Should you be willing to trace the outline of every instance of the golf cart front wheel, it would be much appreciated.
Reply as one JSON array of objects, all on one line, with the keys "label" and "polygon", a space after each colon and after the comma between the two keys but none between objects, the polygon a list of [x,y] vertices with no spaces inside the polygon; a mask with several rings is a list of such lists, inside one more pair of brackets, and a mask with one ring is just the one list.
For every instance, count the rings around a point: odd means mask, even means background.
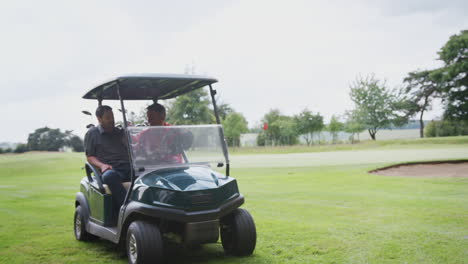
[{"label": "golf cart front wheel", "polygon": [[255,249],[256,243],[256,230],[254,221],[252,217],[247,210],[239,208],[235,210],[235,211],[221,219],[221,238],[223,247],[226,253],[229,254],[239,256],[244,256],[251,255]]},{"label": "golf cart front wheel", "polygon": [[75,238],[80,241],[88,241],[92,240],[96,238],[95,236],[87,232],[85,226],[85,221],[84,216],[82,210],[84,209],[80,206],[77,206],[75,210],[74,219],[74,230]]},{"label": "golf cart front wheel", "polygon": [[128,259],[130,264],[157,263],[162,263],[163,259],[163,244],[161,234],[159,228],[155,225],[147,222],[141,221],[136,221],[131,223],[128,229],[126,239],[126,248]]}]

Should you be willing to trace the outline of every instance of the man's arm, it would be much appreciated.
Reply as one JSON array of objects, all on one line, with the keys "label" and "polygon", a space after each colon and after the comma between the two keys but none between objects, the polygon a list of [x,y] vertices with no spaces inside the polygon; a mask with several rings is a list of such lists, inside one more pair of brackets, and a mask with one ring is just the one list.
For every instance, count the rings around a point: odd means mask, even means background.
[{"label": "man's arm", "polygon": [[103,163],[96,158],[98,157],[92,156],[87,156],[87,161],[94,166],[100,168],[101,172],[102,173],[103,173],[108,170],[112,169],[112,166],[107,164]]},{"label": "man's arm", "polygon": [[96,128],[92,128],[90,129],[89,129],[85,136],[84,142],[85,152],[87,159],[88,162],[94,166],[100,169],[102,174],[103,173],[113,167],[100,161],[96,156],[96,148],[95,137],[93,133],[96,133]]}]

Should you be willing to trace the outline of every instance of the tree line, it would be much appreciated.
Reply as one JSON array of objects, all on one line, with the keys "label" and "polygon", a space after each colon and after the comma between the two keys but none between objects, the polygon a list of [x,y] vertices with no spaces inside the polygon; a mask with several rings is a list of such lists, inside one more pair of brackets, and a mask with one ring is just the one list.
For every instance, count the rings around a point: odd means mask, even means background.
[{"label": "tree line", "polygon": [[0,153],[23,153],[29,151],[58,151],[66,147],[70,147],[73,151],[78,152],[83,152],[84,150],[83,140],[79,136],[72,134],[72,131],[68,130],[63,132],[58,129],[54,129],[47,127],[39,128],[34,131],[35,132],[29,134],[28,139],[26,144],[22,143],[18,144],[15,148],[10,148],[4,149],[0,148]]},{"label": "tree line", "polygon": [[[333,116],[328,124],[324,124],[323,115],[305,109],[299,114],[292,116],[283,115],[278,109],[273,109],[266,113],[261,120],[268,128],[264,131],[259,126],[250,130],[259,133],[257,140],[257,145],[292,145],[298,143],[298,138],[301,134],[308,145],[320,141],[321,131],[329,131],[332,137],[332,142],[336,143],[338,139],[338,132],[343,131],[349,133],[351,143],[355,142],[355,136],[363,131],[367,130],[372,139],[376,140],[378,130],[399,127],[408,123],[411,118],[418,117],[420,125],[420,137],[429,136],[441,136],[468,135],[468,30],[464,30],[457,34],[452,36],[438,53],[438,59],[444,63],[442,67],[430,70],[420,70],[408,73],[399,88],[390,89],[385,80],[380,80],[373,73],[366,76],[357,76],[356,80],[350,84],[350,98],[354,103],[354,109],[347,111],[342,116]],[[214,117],[208,107],[209,101],[206,92],[200,90],[177,98],[175,102],[169,106],[169,121],[175,124],[195,124],[213,121]],[[229,145],[238,146],[240,141],[240,134],[249,131],[245,117],[226,104],[220,104],[220,109],[226,136]],[[441,98],[444,105],[443,120],[430,122],[425,135],[424,130],[424,113],[431,109],[434,98]]]},{"label": "tree line", "polygon": [[[340,116],[332,116],[329,123],[325,125],[323,116],[319,113],[305,109],[297,115],[289,116],[283,114],[277,109],[273,109],[264,115],[261,121],[265,129],[259,126],[249,129],[246,119],[242,114],[234,110],[232,106],[217,99],[220,118],[223,125],[227,142],[231,146],[239,146],[241,134],[249,132],[258,133],[257,145],[291,145],[299,143],[299,136],[303,137],[307,145],[321,142],[321,131],[327,131],[331,134],[333,143],[337,143],[340,130],[349,133],[351,144],[357,139],[354,137],[366,129],[372,139],[376,140],[378,130],[397,127],[407,124],[410,118],[418,117],[420,125],[420,137],[464,135],[468,135],[468,30],[463,30],[459,34],[453,35],[437,53],[437,59],[444,63],[442,67],[428,70],[417,70],[407,74],[400,88],[390,89],[384,80],[378,79],[374,74],[360,75],[350,85],[350,98],[354,103],[355,107]],[[166,103],[168,122],[174,125],[186,125],[214,123],[215,118],[208,93],[204,90],[198,89]],[[68,131],[62,132],[58,129],[45,127],[38,129],[29,135],[27,144],[20,144],[14,149],[0,150],[0,152],[15,152],[19,153],[31,150],[46,151],[56,151],[65,146],[69,146],[75,151],[83,151],[82,139]],[[430,122],[424,132],[424,113],[431,109],[435,98],[441,99],[444,106],[443,120]],[[130,111],[127,119],[134,125],[145,123],[146,119],[145,111],[143,108],[139,114]]]},{"label": "tree line", "polygon": [[[375,140],[377,131],[384,128],[397,127],[407,123],[409,118],[417,116],[420,124],[420,137],[468,135],[468,30],[464,30],[457,34],[452,36],[438,53],[438,60],[442,61],[444,65],[439,68],[428,70],[418,70],[408,73],[404,79],[402,87],[398,89],[389,89],[384,80],[379,80],[372,74],[365,77],[359,76],[351,86],[350,98],[355,104],[355,109],[350,112],[349,117],[365,127],[369,132],[371,138]],[[424,113],[432,109],[433,100],[440,97],[444,106],[443,120],[439,121],[432,121],[428,126],[428,130],[424,134]]]},{"label": "tree line", "polygon": [[[422,138],[424,134],[424,127],[423,118],[424,112],[431,109],[434,98],[441,98],[444,105],[443,120],[430,124],[431,130],[428,136],[436,136],[440,134],[435,130],[440,130],[441,134],[450,135],[467,135],[468,123],[468,30],[463,30],[458,34],[451,36],[444,46],[438,51],[438,58],[444,65],[438,68],[427,70],[417,70],[408,74],[404,81],[407,85],[405,91],[409,97],[409,102],[407,106],[410,114],[419,115],[420,125],[420,134]],[[454,130],[448,127],[456,127]]]}]

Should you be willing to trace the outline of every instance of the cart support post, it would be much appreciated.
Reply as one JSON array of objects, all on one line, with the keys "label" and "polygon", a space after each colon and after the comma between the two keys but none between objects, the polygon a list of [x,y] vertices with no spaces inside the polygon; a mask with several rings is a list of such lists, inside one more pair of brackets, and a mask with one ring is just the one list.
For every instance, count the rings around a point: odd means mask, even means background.
[{"label": "cart support post", "polygon": [[[134,160],[132,151],[130,147],[131,138],[127,128],[126,112],[123,101],[120,91],[120,84],[118,79],[117,82],[117,91],[119,99],[121,104],[121,108],[123,117],[124,126],[124,130],[126,137],[127,148],[129,157],[129,160],[131,168],[130,172],[131,180],[131,185],[128,191],[127,192],[123,205],[125,205],[128,201],[134,183],[135,173],[133,166],[133,160]],[[123,210],[122,207],[121,210]]]},{"label": "cart support post", "polygon": [[[226,176],[229,176],[230,174],[229,156],[228,155],[227,145],[222,127],[220,129],[220,136],[223,143],[222,146],[226,161]],[[217,91],[213,89],[211,84],[209,84],[210,94],[212,99],[213,107],[216,119],[218,125],[221,125],[215,98],[216,92]]]},{"label": "cart support post", "polygon": [[217,123],[217,124],[221,124],[220,121],[219,115],[218,112],[217,105],[215,100],[215,96],[217,92],[212,88],[211,83],[209,86],[211,98],[212,98],[213,107]]}]

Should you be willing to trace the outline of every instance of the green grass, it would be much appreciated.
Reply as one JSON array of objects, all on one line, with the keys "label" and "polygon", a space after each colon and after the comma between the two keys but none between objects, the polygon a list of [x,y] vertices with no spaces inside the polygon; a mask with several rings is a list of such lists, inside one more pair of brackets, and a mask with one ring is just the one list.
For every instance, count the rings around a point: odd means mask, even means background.
[{"label": "green grass", "polygon": [[[467,263],[468,255],[468,178],[411,178],[370,175],[366,171],[397,161],[402,161],[408,157],[399,154],[400,159],[364,162],[358,158],[343,166],[340,159],[325,165],[307,163],[307,155],[321,155],[319,152],[301,155],[305,159],[294,166],[286,166],[288,159],[295,159],[299,154],[285,155],[285,162],[275,167],[256,167],[257,162],[267,163],[274,155],[236,156],[249,159],[251,163],[233,163],[232,174],[238,179],[240,189],[247,199],[244,207],[250,211],[256,221],[258,236],[256,252],[252,257],[239,258],[224,256],[220,243],[203,246],[201,250],[172,249],[168,263],[461,263]],[[112,243],[101,240],[89,243],[78,242],[73,237],[73,227],[74,197],[84,173],[81,169],[84,159],[82,154],[46,153],[28,153],[20,155],[0,155],[0,263],[126,263],[126,259]],[[436,142],[422,150],[413,145],[377,146],[369,151],[350,152],[354,156],[374,154],[376,150],[387,153],[417,152],[415,159],[423,159],[420,153],[444,150],[444,156],[448,159],[464,156],[468,145],[453,146],[446,143],[434,147]]]},{"label": "green grass", "polygon": [[418,148],[433,148],[442,145],[451,145],[468,144],[468,136],[458,136],[456,137],[446,137],[430,138],[408,139],[378,140],[374,141],[370,140],[366,141],[362,141],[354,144],[338,144],[316,145],[312,145],[308,146],[304,145],[284,146],[247,147],[230,148],[230,153],[235,155],[258,154],[281,154],[294,153],[317,152],[340,151],[374,149],[382,149],[382,147],[390,149],[396,149],[407,146]]}]

